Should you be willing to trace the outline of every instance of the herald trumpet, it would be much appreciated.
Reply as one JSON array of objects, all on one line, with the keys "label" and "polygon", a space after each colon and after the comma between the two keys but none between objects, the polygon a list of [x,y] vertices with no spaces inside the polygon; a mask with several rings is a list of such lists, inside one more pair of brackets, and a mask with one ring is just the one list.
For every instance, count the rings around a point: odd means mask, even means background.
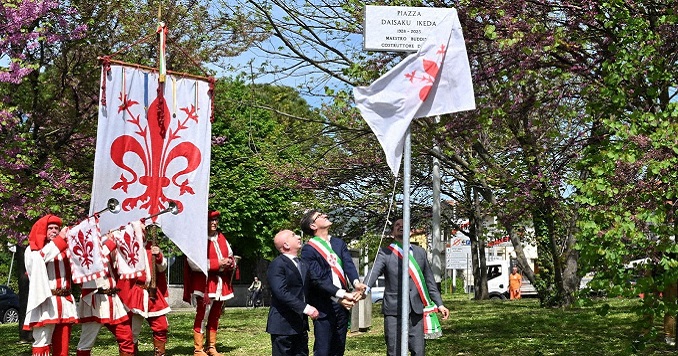
[{"label": "herald trumpet", "polygon": [[115,198],[111,198],[107,200],[106,208],[96,212],[92,215],[87,218],[89,218],[97,216],[97,217],[102,213],[108,211],[109,211],[114,214],[115,214],[119,213],[121,209],[119,201]]},{"label": "herald trumpet", "polygon": [[143,221],[151,219],[155,217],[169,212],[173,215],[178,215],[179,211],[177,204],[173,201],[170,200],[168,203],[168,207],[159,212],[148,216],[142,219]]}]

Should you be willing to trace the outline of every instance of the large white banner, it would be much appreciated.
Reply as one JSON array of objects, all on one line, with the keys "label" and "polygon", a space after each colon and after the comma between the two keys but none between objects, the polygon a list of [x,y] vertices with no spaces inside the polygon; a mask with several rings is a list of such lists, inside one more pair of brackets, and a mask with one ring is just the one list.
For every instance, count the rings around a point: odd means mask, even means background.
[{"label": "large white banner", "polygon": [[211,109],[210,84],[204,81],[167,75],[162,98],[158,97],[158,73],[148,70],[112,64],[108,73],[102,73],[101,103],[99,112],[93,187],[90,214],[104,209],[109,198],[116,198],[121,204],[121,212],[117,214],[103,213],[99,219],[102,233],[121,227],[132,221],[156,214],[166,209],[171,201],[177,203],[179,214],[165,213],[145,222],[159,224],[163,231],[188,257],[205,271],[207,270],[207,225],[211,132]]},{"label": "large white banner", "polygon": [[363,117],[375,134],[385,153],[387,163],[394,175],[398,175],[403,153],[405,134],[413,119],[475,109],[475,102],[469,63],[462,31],[456,10],[452,9],[434,29],[434,33],[426,33],[426,38],[418,52],[407,57],[393,68],[367,87],[355,87],[353,91],[355,102]]}]

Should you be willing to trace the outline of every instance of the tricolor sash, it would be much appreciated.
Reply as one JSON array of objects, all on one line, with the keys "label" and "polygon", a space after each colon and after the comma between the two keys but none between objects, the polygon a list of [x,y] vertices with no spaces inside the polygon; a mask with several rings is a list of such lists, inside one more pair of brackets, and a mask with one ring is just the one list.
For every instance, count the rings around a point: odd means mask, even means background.
[{"label": "tricolor sash", "polygon": [[[431,300],[427,286],[425,282],[424,276],[419,265],[415,259],[412,253],[409,253],[409,275],[413,282],[416,288],[424,306],[423,313],[425,339],[434,339],[442,336],[442,329],[437,314],[438,308],[436,304]],[[399,242],[395,242],[387,247],[396,254],[401,260],[403,257],[403,252],[401,244]]]},{"label": "tricolor sash", "polygon": [[336,277],[340,285],[338,287],[348,290],[348,285],[343,268],[343,262],[339,256],[334,252],[329,243],[325,240],[316,236],[312,237],[307,243],[311,246],[327,261],[331,268],[333,276],[333,281]]}]

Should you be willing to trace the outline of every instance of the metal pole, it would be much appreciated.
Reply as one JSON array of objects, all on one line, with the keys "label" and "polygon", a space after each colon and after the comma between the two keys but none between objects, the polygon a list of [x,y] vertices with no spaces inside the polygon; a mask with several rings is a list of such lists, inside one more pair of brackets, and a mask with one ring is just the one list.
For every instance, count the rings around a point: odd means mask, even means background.
[{"label": "metal pole", "polygon": [[367,278],[367,276],[369,269],[369,252],[367,244],[364,248],[364,255],[363,260],[364,264],[363,273],[364,278]]},{"label": "metal pole", "polygon": [[411,167],[411,131],[409,126],[405,134],[404,153],[403,188],[403,250],[402,273],[401,277],[402,285],[400,299],[401,297],[401,356],[408,356],[408,342],[409,320],[410,307],[409,298],[409,266],[410,244],[410,189]]},{"label": "metal pole", "polygon": [[12,271],[14,259],[15,257],[15,252],[13,252],[12,258],[10,263],[9,272],[8,276],[7,285],[9,285]]},{"label": "metal pole", "polygon": [[[442,266],[442,245],[440,225],[441,223],[441,208],[440,204],[441,198],[441,188],[440,165],[438,158],[434,156],[432,162],[432,187],[433,191],[432,214],[432,244],[431,248],[432,252],[432,262],[431,266],[435,281],[437,284],[441,283],[444,270]],[[440,150],[439,146],[434,143],[433,150],[435,152],[439,152]],[[435,122],[440,123],[440,116],[435,116]]]},{"label": "metal pole", "polygon": [[167,259],[167,264],[168,262],[167,271],[167,282],[169,285],[171,278],[170,280],[170,275],[171,267],[173,264],[174,263],[172,259],[171,253],[166,257]]}]

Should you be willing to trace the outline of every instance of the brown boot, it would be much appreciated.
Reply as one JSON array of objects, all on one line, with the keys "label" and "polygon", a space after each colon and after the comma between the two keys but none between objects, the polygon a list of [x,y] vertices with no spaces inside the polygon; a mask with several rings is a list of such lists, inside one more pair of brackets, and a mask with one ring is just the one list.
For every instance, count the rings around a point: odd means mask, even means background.
[{"label": "brown boot", "polygon": [[134,345],[134,351],[133,356],[138,356],[139,352],[138,347],[138,342],[135,342]]},{"label": "brown boot", "polygon": [[165,356],[165,342],[154,339],[153,341],[155,349],[155,351],[154,356]]},{"label": "brown boot", "polygon": [[194,348],[195,348],[194,352],[194,356],[206,356],[208,355],[204,352],[203,343],[204,339],[202,333],[196,332],[194,330]]},{"label": "brown boot", "polygon": [[212,356],[224,356],[216,350],[216,344],[217,332],[215,331],[208,331],[207,346],[207,355]]},{"label": "brown boot", "polygon": [[123,352],[125,351],[120,351],[119,354],[119,356],[134,356],[133,353]]}]

